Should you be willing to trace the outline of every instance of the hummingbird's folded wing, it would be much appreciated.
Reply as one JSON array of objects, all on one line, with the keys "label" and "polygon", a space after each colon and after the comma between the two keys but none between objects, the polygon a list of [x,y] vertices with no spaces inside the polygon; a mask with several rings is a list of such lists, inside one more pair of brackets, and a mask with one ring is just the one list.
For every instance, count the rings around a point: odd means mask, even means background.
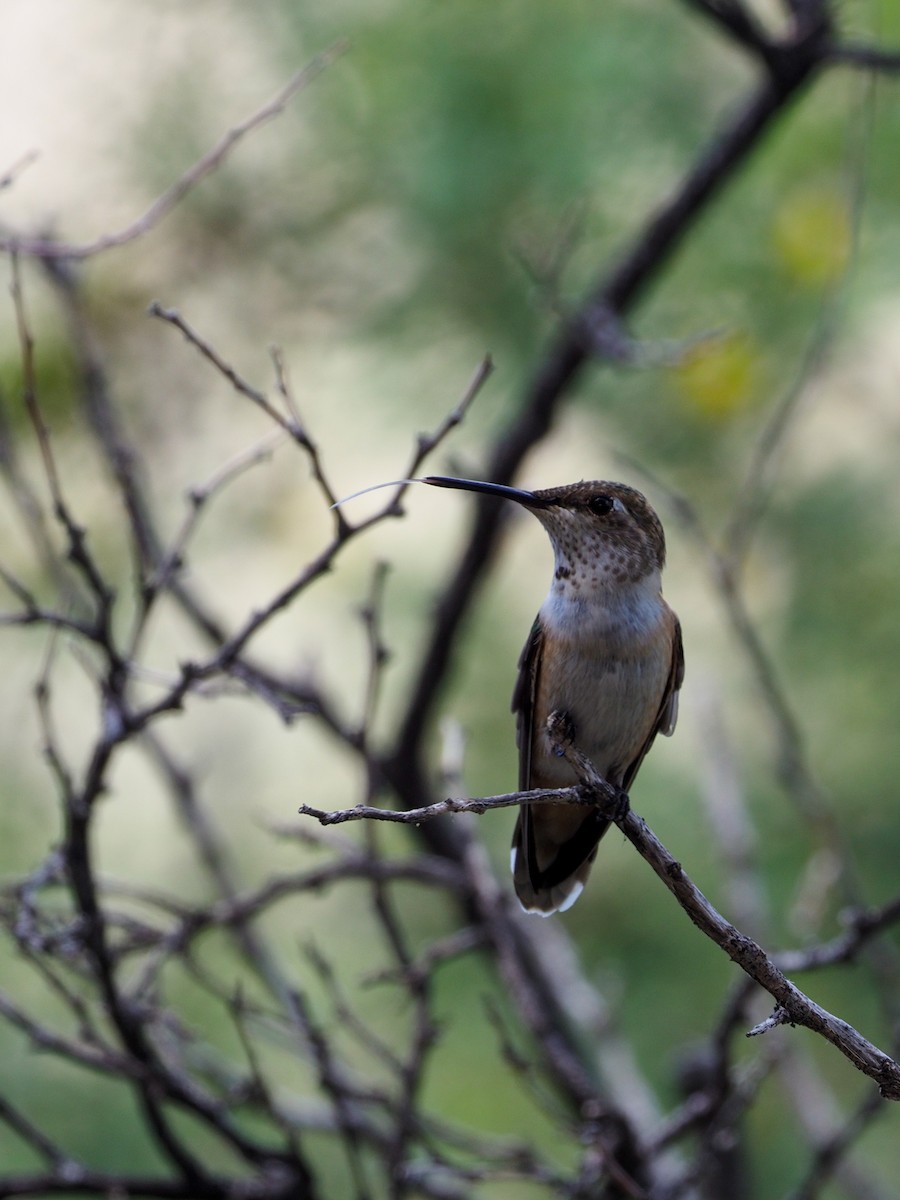
[{"label": "hummingbird's folded wing", "polygon": [[684,657],[680,622],[672,612],[672,651],[671,664],[665,687],[663,691],[656,719],[646,740],[637,755],[624,772],[622,786],[627,791],[648,751],[658,733],[669,736],[673,733],[677,720],[679,694],[684,676]]},{"label": "hummingbird's folded wing", "polygon": [[[515,889],[523,909],[546,916],[570,908],[582,891],[598,841],[609,824],[593,812],[551,805],[521,805],[513,836],[511,862]],[[519,789],[526,791],[547,780],[534,779],[535,714],[544,648],[544,632],[537,618],[519,660],[519,671],[511,705],[517,716],[517,742],[519,750]]]},{"label": "hummingbird's folded wing", "polygon": [[673,652],[672,666],[660,709],[657,725],[657,731],[665,736],[671,736],[677,723],[679,694],[684,678],[684,658],[681,627],[678,618],[673,615],[674,619]]},{"label": "hummingbird's folded wing", "polygon": [[533,721],[543,643],[543,632],[540,619],[536,618],[528,639],[520,655],[517,678],[513,693],[511,709],[517,716],[516,742],[519,752],[519,790],[531,790],[531,763],[534,738]]}]

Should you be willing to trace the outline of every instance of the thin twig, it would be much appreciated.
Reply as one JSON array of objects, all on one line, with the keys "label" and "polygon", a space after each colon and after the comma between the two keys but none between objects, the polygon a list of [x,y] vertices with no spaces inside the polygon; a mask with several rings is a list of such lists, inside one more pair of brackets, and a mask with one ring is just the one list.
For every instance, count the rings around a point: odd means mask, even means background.
[{"label": "thin twig", "polygon": [[830,62],[836,65],[854,67],[892,74],[900,71],[900,51],[885,49],[873,46],[848,42],[841,42],[831,47],[828,56]]},{"label": "thin twig", "polygon": [[338,499],[327,477],[319,447],[310,434],[308,427],[301,415],[293,390],[284,357],[279,347],[272,347],[270,351],[275,369],[277,389],[289,415],[288,429],[293,440],[306,452],[314,478],[324,497],[329,510],[333,513],[336,524],[335,532],[338,536],[342,534],[346,526],[345,517],[338,504]]},{"label": "thin twig", "polygon": [[0,190],[4,190],[10,187],[17,181],[18,177],[40,157],[39,151],[33,150],[27,152],[9,166],[0,176]]},{"label": "thin twig", "polygon": [[[366,805],[340,810],[322,810],[303,804],[298,810],[299,815],[316,819],[325,827],[355,821],[383,821],[417,826],[438,817],[453,813],[472,813],[480,815],[492,810],[532,803],[570,804],[597,807],[598,797],[578,786],[559,789],[537,789],[525,792],[516,792],[481,798],[449,798],[414,809],[392,810]],[[605,796],[611,813],[621,801],[620,793],[606,785],[610,789]]]},{"label": "thin twig", "polygon": [[321,73],[346,51],[348,43],[341,41],[311,60],[309,64],[293,76],[274,98],[228,132],[155,201],[141,216],[118,232],[104,235],[85,243],[66,243],[44,238],[31,238],[8,234],[0,236],[0,249],[37,258],[79,260],[92,257],[107,250],[125,245],[145,235],[162,221],[204,178],[213,173],[247,135],[281,114],[292,99],[307,88]]},{"label": "thin twig", "polygon": [[154,301],[149,306],[148,313],[178,329],[188,342],[223,375],[236,391],[250,400],[287,433],[293,434],[292,424],[271,402],[266,395],[243,378],[236,369],[225,360],[214,346],[191,326],[178,310],[164,307],[158,302]]}]

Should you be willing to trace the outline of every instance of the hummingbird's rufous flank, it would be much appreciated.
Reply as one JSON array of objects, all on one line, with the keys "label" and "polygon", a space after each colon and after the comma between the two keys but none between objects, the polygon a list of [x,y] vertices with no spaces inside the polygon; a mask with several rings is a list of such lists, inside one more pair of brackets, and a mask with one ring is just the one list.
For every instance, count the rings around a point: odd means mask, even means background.
[{"label": "hummingbird's rufous flank", "polygon": [[[430,485],[474,491],[513,500],[532,512],[550,535],[555,557],[553,580],[522,653],[512,703],[518,721],[519,790],[568,787],[578,782],[574,769],[551,743],[546,723],[554,712],[564,718],[573,742],[609,784],[627,791],[657,734],[672,735],[684,669],[680,622],[661,595],[661,574],[665,559],[664,530],[655,512],[641,492],[622,483],[593,481],[533,491],[473,480],[431,476],[421,480]],[[521,805],[513,837],[511,861],[515,890],[524,909],[546,916],[570,908],[582,891],[599,842],[611,822],[594,812],[575,805]]]}]

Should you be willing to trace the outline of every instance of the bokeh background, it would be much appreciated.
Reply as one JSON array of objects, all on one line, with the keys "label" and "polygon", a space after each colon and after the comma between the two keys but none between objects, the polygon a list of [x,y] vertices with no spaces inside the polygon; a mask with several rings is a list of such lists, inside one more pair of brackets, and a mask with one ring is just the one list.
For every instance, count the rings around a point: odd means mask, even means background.
[{"label": "bokeh background", "polygon": [[[301,408],[339,495],[402,473],[417,431],[438,425],[487,351],[497,368],[468,417],[429,466],[474,476],[559,322],[685,172],[752,80],[747,63],[684,5],[658,0],[418,4],[403,0],[284,3],[4,0],[0,71],[0,170],[40,152],[0,196],[1,227],[83,242],[128,224],[223,133],[259,106],[303,63],[342,37],[350,49],[277,120],[258,131],[151,234],[87,262],[79,272],[114,395],[144,455],[163,528],[175,535],[190,488],[272,433],[270,424],[146,308],[154,300],[176,307],[255,386],[272,389],[271,345],[281,346]],[[528,486],[623,476],[649,492],[669,531],[668,597],[683,620],[688,672],[680,730],[647,760],[632,800],[702,888],[727,912],[730,893],[706,798],[719,750],[732,755],[773,950],[837,931],[841,899],[810,857],[810,826],[779,784],[773,727],[700,550],[668,494],[686,496],[713,540],[722,537],[772,412],[796,388],[801,396],[788,432],[767,462],[767,504],[743,574],[749,610],[802,730],[805,753],[853,853],[863,899],[880,904],[897,892],[900,662],[900,406],[900,176],[898,84],[835,69],[799,101],[689,239],[636,316],[637,362],[589,369],[521,479]],[[678,1056],[714,1022],[733,969],[699,936],[621,840],[608,838],[589,890],[565,922],[660,1101],[674,1100]],[[383,631],[392,653],[377,728],[389,730],[470,511],[464,495],[410,493],[406,519],[379,527],[259,640],[259,654],[319,678],[349,713],[358,710],[365,677],[365,636],[359,617],[376,561],[390,561]],[[271,831],[294,822],[298,803],[341,808],[357,801],[359,772],[310,726],[285,727],[259,704],[223,696],[193,705],[164,731],[174,751],[190,762],[239,874],[249,885],[311,853]],[[190,568],[220,615],[237,625],[322,546],[330,521],[303,458],[283,445],[213,504],[195,540]],[[441,710],[466,730],[465,785],[473,796],[511,790],[517,773],[509,697],[517,655],[548,582],[551,556],[540,528],[517,519],[467,632]],[[442,1037],[428,1097],[442,1115],[550,1144],[554,1131],[507,1076],[480,997],[497,985],[471,961],[441,976]],[[4,630],[0,720],[0,866],[7,877],[29,871],[59,835],[56,793],[42,757],[32,693],[46,650],[46,633]],[[77,1153],[111,1168],[155,1163],[124,1090],[35,1054],[16,1033],[1,1031],[4,1074]],[[37,270],[25,269],[41,392],[76,506],[127,592],[128,548],[72,393],[72,344],[54,295]],[[202,902],[209,888],[150,768],[136,756],[123,763],[100,823],[101,861],[109,875]],[[405,1014],[359,986],[378,958],[362,892],[347,886],[272,914],[269,931],[302,974],[302,945],[320,943],[379,1028],[402,1027]],[[756,1197],[781,1195],[803,1168],[787,1085],[776,1078],[749,1117]],[[883,1010],[849,970],[805,980],[814,998],[884,1046],[893,1034]],[[60,738],[79,763],[97,726],[78,658],[59,655],[54,692]],[[0,323],[0,383],[9,426],[29,472],[38,466],[19,401],[22,368],[11,306]],[[886,1109],[858,1151],[887,1194],[900,1166],[896,1113]],[[840,22],[851,35],[894,45],[900,37],[900,4],[842,4]],[[795,1034],[834,1094],[861,1098],[870,1087],[834,1051]],[[228,1057],[235,1036],[184,979],[171,981],[185,1012]],[[33,554],[3,496],[3,564],[39,586]],[[145,665],[166,674],[192,647],[176,620],[156,627]],[[52,998],[3,946],[3,985],[52,1013]],[[451,917],[431,896],[413,897],[422,943],[448,928]],[[494,814],[480,826],[499,864],[505,859],[511,816]],[[227,945],[211,937],[203,952],[226,985],[234,968]],[[0,1163],[26,1170],[30,1153],[0,1128]],[[322,1159],[340,1189],[341,1165],[323,1143]]]}]

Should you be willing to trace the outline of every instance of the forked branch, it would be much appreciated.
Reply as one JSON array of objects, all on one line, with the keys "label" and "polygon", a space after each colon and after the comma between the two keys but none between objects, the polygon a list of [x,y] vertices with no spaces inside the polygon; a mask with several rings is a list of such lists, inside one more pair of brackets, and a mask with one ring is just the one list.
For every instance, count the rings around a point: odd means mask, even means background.
[{"label": "forked branch", "polygon": [[446,799],[414,810],[392,811],[365,806],[330,812],[303,806],[299,811],[327,826],[357,820],[378,820],[417,825],[449,813],[484,813],[518,804],[547,803],[591,806],[614,822],[671,893],[694,924],[777,1002],[771,1018],[748,1032],[755,1035],[781,1024],[805,1026],[833,1044],[856,1068],[876,1082],[884,1099],[900,1100],[900,1065],[846,1022],[827,1011],[794,985],[759,945],[720,914],[642,818],[632,811],[624,795],[600,777],[590,761],[566,738],[565,724],[551,714],[547,730],[580,779],[580,785],[556,790],[539,790],[471,799]]}]

